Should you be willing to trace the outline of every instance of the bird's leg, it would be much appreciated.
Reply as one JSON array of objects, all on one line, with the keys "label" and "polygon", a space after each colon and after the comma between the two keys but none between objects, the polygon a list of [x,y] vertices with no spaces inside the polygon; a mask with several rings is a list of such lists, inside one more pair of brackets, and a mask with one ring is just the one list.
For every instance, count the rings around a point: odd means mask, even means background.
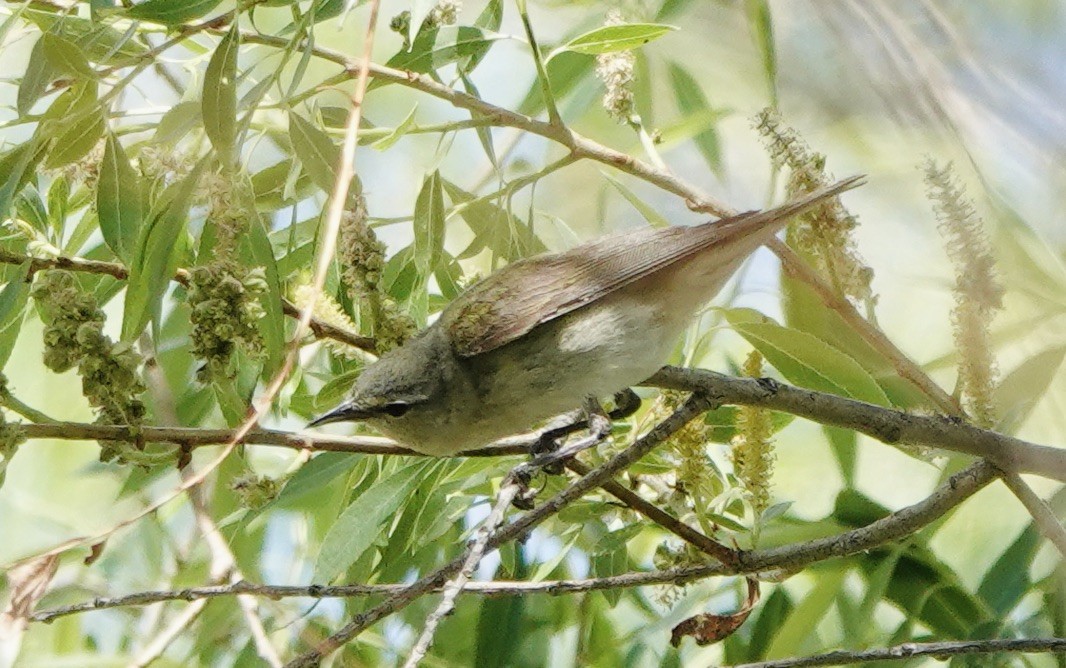
[{"label": "bird's leg", "polygon": [[555,450],[536,455],[530,463],[532,467],[540,468],[549,473],[561,473],[563,462],[579,453],[600,443],[610,434],[612,424],[611,420],[596,397],[587,397],[584,407],[588,429],[587,435]]},{"label": "bird's leg", "polygon": [[[632,390],[627,388],[614,395],[615,408],[609,413],[605,413],[597,398],[589,397],[584,408],[586,419],[572,421],[561,426],[545,430],[531,449],[531,460],[515,469],[512,474],[521,487],[521,491],[512,502],[514,506],[524,510],[532,509],[536,492],[528,486],[535,473],[541,471],[554,474],[562,473],[563,462],[582,451],[599,443],[609,435],[613,419],[623,419],[635,413],[641,402],[640,397]],[[589,426],[589,435],[560,450],[562,440],[567,436],[578,431],[585,426]]]},{"label": "bird's leg", "polygon": [[[568,416],[569,421],[557,427],[550,428],[541,433],[536,442],[531,448],[530,452],[534,459],[540,456],[555,452],[560,448],[562,441],[566,437],[588,427],[589,423],[587,410],[583,410],[586,419],[577,420]],[[641,405],[641,399],[632,389],[628,388],[616,393],[613,398],[614,408],[606,415],[611,421],[624,419],[635,413]],[[602,406],[596,401],[597,411],[603,416]]]}]

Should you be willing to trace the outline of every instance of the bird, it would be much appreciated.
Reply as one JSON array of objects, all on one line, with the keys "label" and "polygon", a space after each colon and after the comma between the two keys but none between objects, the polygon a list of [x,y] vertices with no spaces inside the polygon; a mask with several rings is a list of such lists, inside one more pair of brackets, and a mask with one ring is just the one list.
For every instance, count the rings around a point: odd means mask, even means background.
[{"label": "bird", "polygon": [[417,452],[438,456],[451,456],[527,430],[546,420],[642,383],[664,365],[685,328],[754,250],[771,240],[794,216],[862,184],[862,175],[821,188],[773,209],[754,211],[692,226],[675,226],[628,231],[597,238],[563,252],[539,254],[510,263],[463,291],[442,311],[438,319],[403,344],[388,351],[361,372],[347,397],[336,407],[310,422],[309,427],[344,421],[361,421]]}]

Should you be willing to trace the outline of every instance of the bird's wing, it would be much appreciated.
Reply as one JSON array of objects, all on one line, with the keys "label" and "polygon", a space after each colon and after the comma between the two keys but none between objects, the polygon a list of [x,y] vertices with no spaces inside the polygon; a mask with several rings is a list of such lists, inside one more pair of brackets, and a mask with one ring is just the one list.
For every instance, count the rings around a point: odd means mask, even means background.
[{"label": "bird's wing", "polygon": [[448,330],[457,354],[467,357],[491,351],[528,333],[537,326],[562,316],[705,249],[712,245],[745,238],[764,228],[771,235],[791,216],[859,184],[860,179],[854,177],[771,210],[747,213],[698,226],[648,229],[598,239],[563,253],[542,255],[518,261],[507,266],[471,287],[448,306],[442,314],[440,323]]}]

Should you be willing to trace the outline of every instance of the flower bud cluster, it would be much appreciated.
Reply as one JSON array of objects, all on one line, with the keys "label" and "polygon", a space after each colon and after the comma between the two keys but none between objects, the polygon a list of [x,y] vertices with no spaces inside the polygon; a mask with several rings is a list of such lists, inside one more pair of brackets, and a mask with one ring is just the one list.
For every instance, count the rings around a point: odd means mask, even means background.
[{"label": "flower bud cluster", "polygon": [[[606,90],[602,103],[608,114],[619,122],[627,122],[634,113],[634,94],[631,88],[634,80],[635,55],[629,51],[619,51],[597,55],[596,74],[605,86]],[[604,24],[608,26],[621,24],[625,22],[617,11],[613,11],[608,14]]]},{"label": "flower bud cluster", "polygon": [[138,165],[142,174],[149,180],[164,184],[170,184],[180,180],[192,171],[195,161],[189,156],[164,146],[148,144],[142,147],[137,156]]},{"label": "flower bud cluster", "polygon": [[211,172],[203,182],[203,190],[210,209],[208,220],[214,239],[209,262],[190,270],[187,298],[191,313],[191,353],[205,363],[197,370],[197,379],[205,384],[217,377],[232,377],[235,372],[233,361],[238,347],[254,358],[263,355],[264,343],[257,323],[266,314],[260,299],[269,290],[263,267],[245,268],[237,261],[238,239],[247,232],[249,213],[255,209],[247,191],[235,185],[233,175]]},{"label": "flower bud cluster", "polygon": [[[849,298],[864,306],[871,317],[876,300],[871,287],[873,272],[859,256],[853,234],[858,225],[858,220],[845,209],[838,198],[832,198],[798,217],[798,223],[789,227],[788,242],[815,265],[821,275],[827,279],[839,296]],[[790,197],[795,197],[829,184],[832,180],[825,170],[826,156],[811,149],[795,130],[784,125],[776,111],[768,108],[760,112],[754,120],[755,128],[763,138],[775,167],[788,169],[790,173],[787,190]]]},{"label": "flower bud cluster", "polygon": [[[759,517],[769,505],[772,474],[776,457],[772,443],[773,425],[770,410],[747,406],[739,406],[736,419],[736,433],[732,442],[732,455],[735,475],[741,481],[751,500],[757,527]],[[762,363],[763,359],[760,353],[752,351],[747,358],[743,367],[743,375],[757,379],[763,375]]]},{"label": "flower bud cluster", "polygon": [[[419,27],[419,31],[436,29],[444,25],[454,25],[458,19],[458,15],[462,8],[462,0],[440,0],[429,12]],[[396,15],[390,20],[389,29],[402,36],[404,41],[404,48],[409,49],[411,45],[409,41],[412,15],[410,10],[404,10]]]},{"label": "flower bud cluster", "polygon": [[444,25],[454,25],[457,21],[458,15],[462,8],[462,4],[461,0],[439,0],[435,7],[431,10],[426,20],[430,26],[437,27]]},{"label": "flower bud cluster", "polygon": [[[106,142],[101,138],[87,154],[74,162],[57,168],[54,173],[58,176],[66,179],[73,184],[80,183],[90,190],[95,191],[105,150]],[[90,205],[95,206],[95,199]]]},{"label": "flower bud cluster", "polygon": [[385,246],[378,239],[367,223],[367,211],[365,198],[361,194],[353,199],[353,203],[342,217],[338,255],[342,266],[342,279],[349,289],[352,302],[364,306],[372,335],[380,353],[400,344],[412,335],[416,328],[413,320],[399,311],[398,306],[383,293],[380,281],[385,264]]},{"label": "flower bud cluster", "polygon": [[[82,378],[82,392],[98,415],[97,423],[139,426],[145,417],[146,407],[139,397],[146,389],[139,373],[143,359],[128,343],[115,343],[103,331],[105,317],[92,295],[82,291],[72,273],[60,270],[51,270],[40,275],[32,290],[44,323],[44,364],[57,373],[76,367]],[[101,442],[101,461],[129,460],[133,449],[140,450],[141,446],[120,442]]]},{"label": "flower bud cluster", "polygon": [[197,372],[197,380],[207,383],[214,377],[230,377],[236,372],[231,362],[238,346],[253,357],[262,355],[264,343],[256,322],[266,314],[259,299],[268,290],[264,270],[260,267],[244,270],[231,260],[223,258],[191,270],[188,291],[188,301],[191,311],[191,353],[205,362]]},{"label": "flower bud cluster", "polygon": [[261,508],[277,497],[281,487],[274,478],[256,475],[253,471],[247,471],[231,480],[230,489],[237,495],[239,503],[244,507],[253,510]]},{"label": "flower bud cluster", "polygon": [[995,270],[995,261],[983,222],[956,179],[950,164],[941,168],[930,159],[924,167],[929,199],[933,204],[941,232],[946,241],[947,251],[955,270],[955,305],[951,313],[956,347],[960,355],[958,384],[968,412],[978,425],[989,428],[996,423],[994,392],[997,383],[998,371],[992,348],[990,325],[996,311],[1002,309],[1003,289]]},{"label": "flower bud cluster", "polygon": [[[7,468],[18,448],[26,439],[25,433],[20,424],[7,422],[4,413],[0,410],[0,487],[4,483]],[[0,373],[0,396],[7,396],[7,377]]]}]

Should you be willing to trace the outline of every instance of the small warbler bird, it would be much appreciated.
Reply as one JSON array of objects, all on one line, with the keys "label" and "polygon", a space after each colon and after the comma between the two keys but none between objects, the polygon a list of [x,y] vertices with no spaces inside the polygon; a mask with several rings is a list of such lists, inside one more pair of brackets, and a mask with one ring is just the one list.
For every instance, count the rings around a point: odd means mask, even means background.
[{"label": "small warbler bird", "polygon": [[605,236],[560,253],[548,253],[516,261],[470,287],[445,308],[439,319],[402,345],[391,350],[363,371],[345,401],[310,423],[310,427],[340,421],[362,421],[418,452],[440,456],[452,455],[525,430],[546,419],[580,407],[589,399],[609,396],[647,379],[665,363],[681,333],[699,311],[721,288],[749,254],[772,238],[793,216],[861,184],[862,177],[853,177],[766,211],[748,213],[698,225],[648,229]]}]

